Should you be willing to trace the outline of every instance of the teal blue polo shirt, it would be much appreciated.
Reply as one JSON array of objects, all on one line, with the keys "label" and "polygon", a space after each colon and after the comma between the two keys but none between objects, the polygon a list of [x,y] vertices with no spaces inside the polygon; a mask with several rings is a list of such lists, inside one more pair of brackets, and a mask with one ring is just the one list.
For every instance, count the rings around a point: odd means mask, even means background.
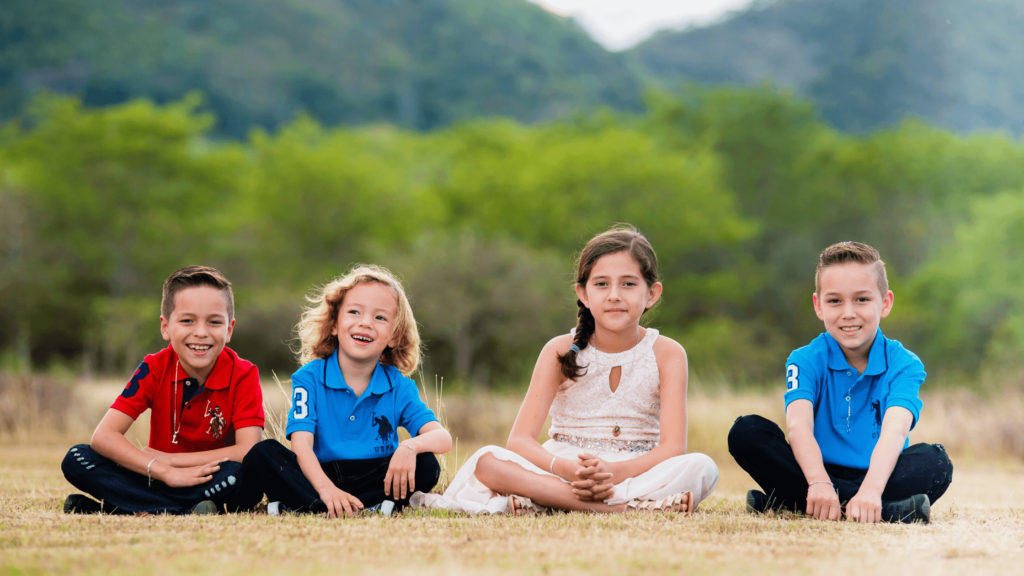
[{"label": "teal blue polo shirt", "polygon": [[796,399],[810,400],[814,409],[814,436],[819,445],[825,463],[866,470],[869,466],[871,454],[880,435],[882,420],[887,409],[898,405],[913,414],[913,427],[918,420],[922,406],[918,392],[926,377],[923,362],[898,341],[886,338],[879,327],[869,353],[867,366],[862,375],[849,365],[837,341],[825,331],[806,346],[793,351],[787,360],[787,390],[784,395],[786,407]]},{"label": "teal blue polo shirt", "polygon": [[336,351],[327,359],[317,359],[303,366],[292,375],[292,404],[285,433],[290,440],[292,432],[309,431],[314,437],[314,452],[320,462],[387,457],[394,453],[398,445],[397,427],[403,427],[414,437],[424,425],[437,419],[434,414],[421,400],[415,382],[401,374],[396,368],[378,363],[363,394],[357,397],[342,375]]}]

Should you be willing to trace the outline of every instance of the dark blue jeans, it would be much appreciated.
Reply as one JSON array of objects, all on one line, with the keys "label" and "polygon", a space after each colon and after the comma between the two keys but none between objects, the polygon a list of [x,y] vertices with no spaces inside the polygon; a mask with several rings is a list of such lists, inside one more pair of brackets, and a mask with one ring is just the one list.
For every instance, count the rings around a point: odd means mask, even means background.
[{"label": "dark blue jeans", "polygon": [[[243,460],[243,475],[250,480],[244,488],[246,499],[251,499],[265,492],[269,501],[280,501],[285,508],[300,512],[326,513],[327,509],[316,491],[301,471],[295,454],[276,440],[267,439],[254,446]],[[390,463],[391,456],[381,458],[322,462],[321,467],[334,484],[342,490],[358,498],[365,507],[371,507],[387,499],[395,500],[397,511],[408,505],[408,498],[398,501],[384,493],[384,479]],[[437,484],[440,474],[440,466],[435,455],[431,453],[421,453],[416,456],[415,487],[417,491],[428,492]]]},{"label": "dark blue jeans", "polygon": [[[728,440],[729,451],[737,462],[754,480],[771,499],[772,505],[799,511],[806,510],[807,481],[782,430],[773,422],[756,414],[737,418],[729,433]],[[933,503],[943,495],[952,480],[953,465],[942,445],[918,443],[909,447],[901,453],[882,495],[882,501],[895,501],[904,499],[916,494],[926,494]],[[850,500],[859,490],[867,471],[829,464],[824,465],[842,504]]]},{"label": "dark blue jeans", "polygon": [[223,462],[211,481],[201,485],[190,487],[170,487],[155,479],[151,484],[146,476],[126,469],[97,453],[87,444],[80,444],[71,448],[62,462],[62,470],[67,480],[77,488],[101,501],[105,512],[117,514],[149,513],[186,514],[198,503],[204,500],[212,500],[221,510],[234,511],[251,510],[258,501],[246,501],[241,498],[241,464],[230,461]]}]

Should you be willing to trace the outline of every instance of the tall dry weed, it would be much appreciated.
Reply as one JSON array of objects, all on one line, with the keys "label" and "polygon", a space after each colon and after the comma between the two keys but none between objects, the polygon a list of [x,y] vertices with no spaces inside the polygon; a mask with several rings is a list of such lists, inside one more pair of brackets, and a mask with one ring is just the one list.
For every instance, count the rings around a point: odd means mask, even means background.
[{"label": "tall dry weed", "polygon": [[46,434],[62,434],[68,432],[69,422],[69,414],[73,405],[73,391],[68,384],[43,375],[17,375],[0,371],[0,435],[7,437]]}]

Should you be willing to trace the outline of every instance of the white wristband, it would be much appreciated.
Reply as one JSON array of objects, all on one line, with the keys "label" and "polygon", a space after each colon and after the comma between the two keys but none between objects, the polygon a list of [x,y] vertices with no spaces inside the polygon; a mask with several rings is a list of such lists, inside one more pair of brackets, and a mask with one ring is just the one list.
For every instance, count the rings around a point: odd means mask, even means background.
[{"label": "white wristband", "polygon": [[152,465],[158,458],[154,457],[149,462],[147,465],[147,476],[148,482],[147,487],[151,487],[152,483],[151,469]]}]

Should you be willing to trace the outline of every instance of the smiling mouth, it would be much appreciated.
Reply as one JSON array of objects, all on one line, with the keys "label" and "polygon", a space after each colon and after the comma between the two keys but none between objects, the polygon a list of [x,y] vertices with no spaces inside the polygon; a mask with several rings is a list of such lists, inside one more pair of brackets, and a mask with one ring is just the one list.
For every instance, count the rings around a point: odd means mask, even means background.
[{"label": "smiling mouth", "polygon": [[212,345],[202,345],[188,344],[187,347],[191,350],[198,353],[204,353],[208,351],[212,348]]},{"label": "smiling mouth", "polygon": [[373,339],[367,336],[361,335],[353,335],[352,338],[353,339],[357,341],[365,343],[369,343],[373,342]]},{"label": "smiling mouth", "polygon": [[858,331],[863,327],[859,326],[855,326],[853,327],[842,327],[841,326],[840,331],[844,333],[853,333]]}]

